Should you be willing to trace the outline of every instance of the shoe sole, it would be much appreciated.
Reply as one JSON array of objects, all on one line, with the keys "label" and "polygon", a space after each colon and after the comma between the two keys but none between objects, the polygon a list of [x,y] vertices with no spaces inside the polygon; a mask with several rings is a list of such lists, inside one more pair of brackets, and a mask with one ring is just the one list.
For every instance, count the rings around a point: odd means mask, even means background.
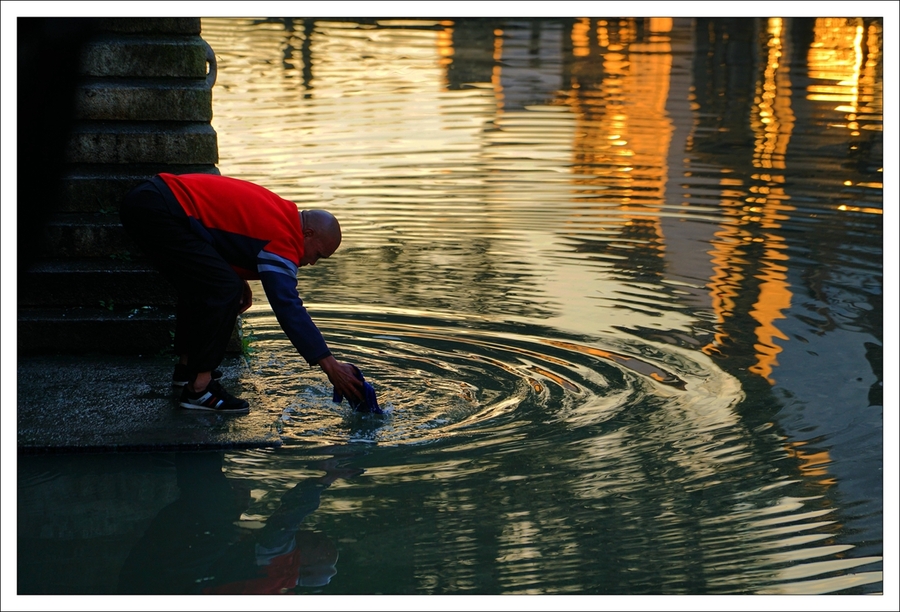
[{"label": "shoe sole", "polygon": [[235,414],[241,414],[248,413],[250,410],[249,406],[240,408],[213,408],[201,405],[193,404],[186,402],[180,402],[179,407],[190,410],[194,410],[218,413]]}]

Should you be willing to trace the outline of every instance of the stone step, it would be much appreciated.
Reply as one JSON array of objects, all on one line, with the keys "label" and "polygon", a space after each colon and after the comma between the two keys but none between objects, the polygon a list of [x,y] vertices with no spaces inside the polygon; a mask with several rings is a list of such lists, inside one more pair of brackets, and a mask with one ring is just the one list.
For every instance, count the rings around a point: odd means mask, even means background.
[{"label": "stone step", "polygon": [[176,174],[196,173],[219,174],[218,168],[212,164],[189,165],[161,164],[123,166],[119,165],[87,164],[69,166],[62,180],[62,191],[57,209],[58,213],[87,212],[117,213],[123,198],[133,187],[159,173],[164,172]]},{"label": "stone step", "polygon": [[98,306],[94,308],[40,309],[19,309],[17,324],[17,352],[22,355],[39,354],[99,353],[112,354],[158,353],[170,349],[174,330],[174,308],[155,308],[116,312]]},{"label": "stone step", "polygon": [[214,128],[208,123],[148,122],[92,122],[76,122],[68,147],[67,158],[68,163],[123,164],[214,164],[218,162],[217,138]]},{"label": "stone step", "polygon": [[175,289],[159,272],[146,263],[105,259],[101,260],[77,260],[43,261],[36,263],[18,277],[17,290],[17,302],[19,307],[62,307],[93,306],[113,311],[130,310],[150,305],[172,307],[176,304]]},{"label": "stone step", "polygon": [[39,259],[86,258],[118,259],[125,261],[139,259],[139,250],[123,229],[117,213],[98,214],[67,213],[55,215],[44,228],[43,241]]},{"label": "stone step", "polygon": [[84,76],[99,77],[161,78],[174,77],[199,79],[205,81],[207,74],[207,53],[208,45],[201,37],[194,35],[183,36],[125,35],[105,35],[101,34],[94,37],[85,47],[82,53],[80,71]]},{"label": "stone step", "polygon": [[94,81],[83,84],[76,90],[75,115],[77,120],[98,121],[180,121],[209,123],[212,118],[212,92],[204,80],[169,80],[154,82],[130,79],[126,81]]},{"label": "stone step", "polygon": [[[19,308],[17,322],[17,347],[19,355],[100,353],[105,354],[157,354],[171,351],[175,320],[175,308],[161,307],[141,308],[132,310],[112,311],[101,307],[93,308]],[[240,320],[237,321],[226,351],[232,354],[240,353],[242,349]]]}]

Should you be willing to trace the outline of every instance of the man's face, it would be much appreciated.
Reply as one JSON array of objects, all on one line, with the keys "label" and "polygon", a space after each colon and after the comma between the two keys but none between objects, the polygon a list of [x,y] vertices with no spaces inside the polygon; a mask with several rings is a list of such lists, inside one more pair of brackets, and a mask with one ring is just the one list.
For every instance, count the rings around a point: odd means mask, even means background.
[{"label": "man's face", "polygon": [[325,259],[331,256],[337,249],[339,245],[331,241],[326,240],[318,233],[313,233],[310,235],[306,235],[304,242],[304,254],[299,263],[300,266],[313,265],[321,259]]}]

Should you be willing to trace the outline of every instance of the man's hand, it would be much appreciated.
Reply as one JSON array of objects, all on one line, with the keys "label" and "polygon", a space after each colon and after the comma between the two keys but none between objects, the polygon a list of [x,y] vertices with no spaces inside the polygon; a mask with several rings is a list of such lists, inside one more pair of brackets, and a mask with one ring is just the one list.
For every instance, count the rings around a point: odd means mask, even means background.
[{"label": "man's hand", "polygon": [[337,392],[346,397],[359,401],[364,401],[364,384],[356,376],[356,372],[352,364],[339,362],[332,356],[327,356],[319,361],[318,364],[326,374]]},{"label": "man's hand", "polygon": [[244,313],[252,304],[252,291],[247,281],[243,280],[244,285],[242,298],[241,298],[239,314]]}]

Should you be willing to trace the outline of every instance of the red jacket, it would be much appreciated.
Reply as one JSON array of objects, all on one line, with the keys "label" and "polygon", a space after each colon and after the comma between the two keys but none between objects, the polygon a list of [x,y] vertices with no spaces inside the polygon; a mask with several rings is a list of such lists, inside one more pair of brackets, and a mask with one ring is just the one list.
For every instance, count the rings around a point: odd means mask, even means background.
[{"label": "red jacket", "polygon": [[305,308],[297,290],[297,271],[304,252],[304,242],[299,211],[295,204],[258,185],[242,180],[211,174],[194,174],[176,175],[164,173],[159,175],[191,220],[192,228],[215,248],[243,279],[260,279],[266,295],[279,323],[300,354],[312,365],[331,353],[324,339]]}]

